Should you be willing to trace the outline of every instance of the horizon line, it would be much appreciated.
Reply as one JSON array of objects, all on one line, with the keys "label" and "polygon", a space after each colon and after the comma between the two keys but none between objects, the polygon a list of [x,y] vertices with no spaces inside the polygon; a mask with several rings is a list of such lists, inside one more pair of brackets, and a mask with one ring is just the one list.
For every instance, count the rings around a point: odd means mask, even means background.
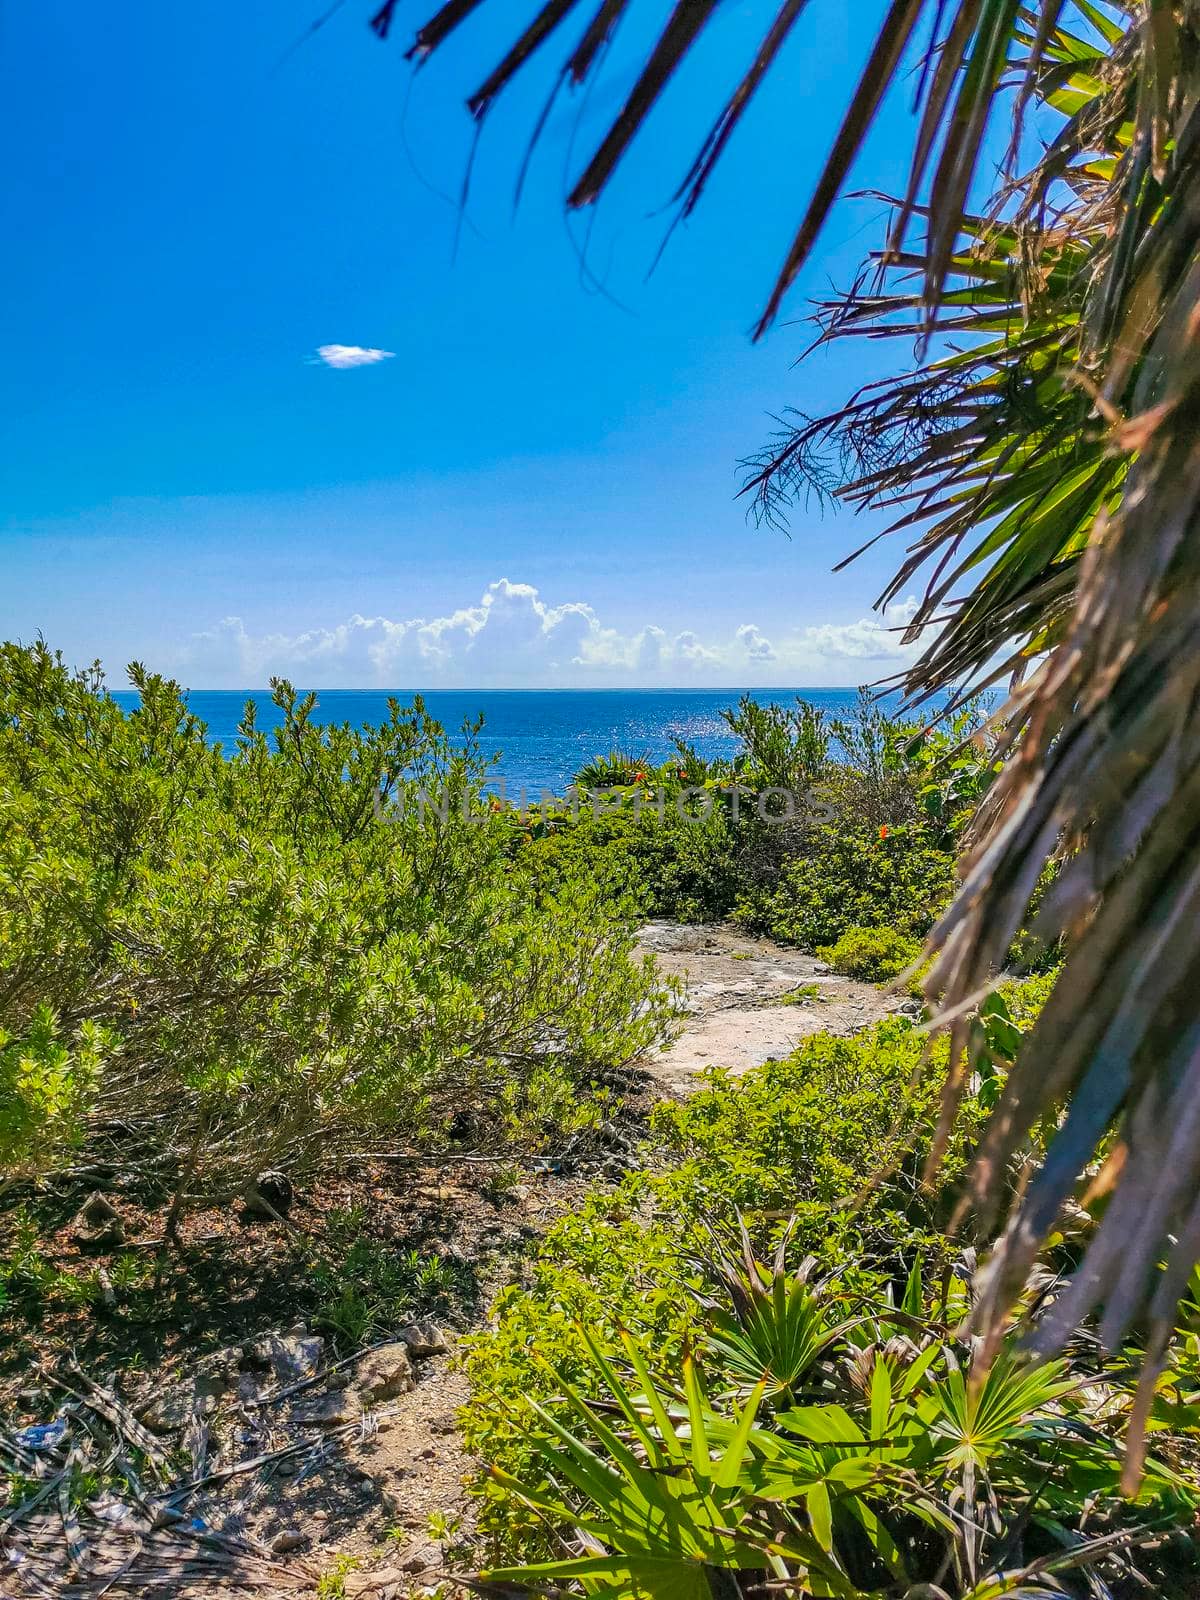
[{"label": "horizon line", "polygon": [[[817,692],[858,693],[861,688],[874,686],[856,684],[834,685],[772,684],[762,685],[735,683],[707,685],[573,685],[455,686],[437,685],[428,687],[326,686],[293,685],[301,693],[403,695],[441,693],[467,694],[508,693],[703,693]],[[233,688],[195,686],[182,687],[182,693],[230,694],[271,694],[270,684]],[[130,687],[107,690],[111,694],[137,695],[138,691]]]}]

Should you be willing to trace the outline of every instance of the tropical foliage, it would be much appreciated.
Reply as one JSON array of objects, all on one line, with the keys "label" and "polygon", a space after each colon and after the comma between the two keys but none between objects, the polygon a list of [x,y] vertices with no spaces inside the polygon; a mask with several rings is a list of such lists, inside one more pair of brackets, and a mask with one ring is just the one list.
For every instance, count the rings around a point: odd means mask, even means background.
[{"label": "tropical foliage", "polygon": [[[1200,853],[1193,824],[1200,765],[1194,725],[1200,669],[1200,613],[1197,299],[1200,22],[1192,5],[1165,0],[892,0],[758,327],[765,328],[814,245],[885,95],[910,64],[920,63],[909,183],[897,199],[879,279],[826,309],[825,336],[917,336],[918,367],[861,393],[832,418],[804,421],[759,464],[753,482],[768,497],[807,476],[815,448],[831,440],[845,454],[850,499],[863,506],[896,506],[913,545],[889,593],[923,571],[930,575],[912,630],[929,629],[908,686],[918,696],[1011,672],[1015,691],[1002,715],[1004,768],[974,824],[962,890],[934,932],[930,992],[943,998],[958,1064],[947,1085],[947,1127],[966,1083],[968,1012],[993,981],[1056,852],[1066,857],[1039,919],[1049,936],[1072,936],[1058,991],[1008,1082],[975,1168],[974,1200],[987,1218],[1004,1213],[1004,1177],[1036,1121],[1059,1114],[1061,1134],[1009,1221],[989,1273],[979,1319],[998,1349],[1007,1309],[1058,1214],[1084,1181],[1109,1199],[1084,1269],[1041,1332],[1047,1350],[1096,1308],[1110,1348],[1148,1311],[1157,1356],[1200,1248],[1200,1057],[1190,928],[1200,887]],[[714,2],[673,7],[622,107],[568,195],[576,207],[596,200],[718,6]],[[683,215],[695,205],[747,107],[776,69],[784,41],[809,20],[803,0],[765,6],[762,42],[684,178],[677,198]],[[477,118],[576,8],[571,0],[550,0],[469,103]],[[591,78],[631,0],[602,0],[567,55],[557,87]],[[432,51],[477,5],[447,4],[417,36],[416,52]],[[982,193],[983,155],[999,134],[1009,151],[1001,179]],[[1022,168],[1027,120],[1042,136],[1031,166]],[[386,35],[395,7],[389,0],[374,20]]]},{"label": "tropical foliage", "polygon": [[487,767],[471,727],[456,747],[420,705],[395,705],[381,728],[316,725],[313,698],[277,685],[278,730],[268,738],[248,709],[230,757],[210,747],[174,685],[133,668],[140,708],[126,715],[93,673],[73,674],[43,646],[0,648],[0,1157],[8,1177],[36,1177],[72,1160],[81,1144],[113,1167],[134,1166],[177,1197],[236,1195],[264,1167],[300,1170],[386,1132],[407,1149],[438,1148],[464,1102],[479,1107],[479,1138],[496,1150],[585,1129],[601,1115],[593,1085],[669,1031],[673,1001],[648,962],[631,959],[636,903],[585,873],[562,872],[553,895],[537,895],[512,873],[510,827],[481,798]]},{"label": "tropical foliage", "polygon": [[[694,1098],[657,1113],[658,1169],[632,1173],[614,1194],[601,1192],[550,1234],[529,1286],[507,1290],[467,1359],[474,1394],[464,1416],[465,1439],[490,1465],[476,1489],[494,1583],[632,1596],[735,1596],[767,1582],[798,1595],[858,1597],[1132,1593],[1145,1580],[1166,1596],[1189,1593],[1195,1556],[1162,1536],[1194,1518],[1200,1396],[1192,1332],[1181,1329],[1154,1408],[1155,1448],[1134,1504],[1121,1497],[1121,1436],[1133,1406],[1138,1351],[1106,1363],[1089,1341],[1058,1362],[1031,1364],[1012,1334],[985,1372],[972,1342],[953,1333],[970,1307],[973,1250],[940,1234],[951,1195],[921,1189],[918,1172],[936,1125],[936,1087],[920,1078],[921,1034],[898,1020],[848,1040],[820,1036],[738,1081],[718,1072]],[[1011,990],[994,1014],[997,1061],[1020,1039],[1048,989],[1041,979]],[[951,1155],[949,1176],[966,1170],[967,1140]],[[1074,1246],[1062,1237],[1055,1246],[1063,1267]],[[1051,1274],[1028,1310],[1055,1286]]]},{"label": "tropical foliage", "polygon": [[615,752],[578,770],[568,800],[530,812],[509,811],[515,850],[535,881],[550,888],[560,872],[586,864],[593,875],[636,895],[647,914],[702,921],[731,916],[748,928],[809,950],[838,939],[850,926],[885,927],[924,936],[954,889],[954,845],[995,773],[989,741],[979,732],[983,712],[974,704],[961,708],[942,730],[896,719],[864,691],[851,715],[834,716],[802,698],[789,705],[744,698],[722,715],[739,744],[728,758],[705,759],[685,743],[661,764]]}]

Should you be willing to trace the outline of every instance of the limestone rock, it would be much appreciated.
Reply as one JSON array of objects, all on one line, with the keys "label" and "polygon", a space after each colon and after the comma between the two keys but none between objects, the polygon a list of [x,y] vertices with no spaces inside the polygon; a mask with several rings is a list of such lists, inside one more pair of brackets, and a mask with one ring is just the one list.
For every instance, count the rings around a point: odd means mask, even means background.
[{"label": "limestone rock", "polygon": [[325,1344],[321,1337],[271,1332],[256,1340],[251,1351],[252,1358],[257,1362],[270,1368],[279,1384],[284,1386],[301,1381],[315,1374],[320,1365]]},{"label": "limestone rock", "polygon": [[408,1344],[404,1337],[387,1344],[368,1354],[357,1367],[355,1388],[362,1404],[376,1404],[412,1390],[415,1385]]},{"label": "limestone rock", "polygon": [[423,1319],[414,1322],[400,1330],[398,1338],[407,1348],[409,1355],[416,1357],[425,1357],[446,1352],[449,1347],[444,1332],[429,1320]]},{"label": "limestone rock", "polygon": [[293,1407],[290,1413],[290,1421],[300,1426],[334,1426],[357,1420],[359,1408],[353,1397],[340,1390],[304,1400]]},{"label": "limestone rock", "polygon": [[207,1415],[214,1410],[220,1398],[234,1386],[238,1379],[238,1369],[245,1353],[241,1345],[223,1348],[200,1358],[186,1373],[149,1395],[137,1409],[137,1416],[155,1431],[171,1431],[185,1426],[194,1414]]}]

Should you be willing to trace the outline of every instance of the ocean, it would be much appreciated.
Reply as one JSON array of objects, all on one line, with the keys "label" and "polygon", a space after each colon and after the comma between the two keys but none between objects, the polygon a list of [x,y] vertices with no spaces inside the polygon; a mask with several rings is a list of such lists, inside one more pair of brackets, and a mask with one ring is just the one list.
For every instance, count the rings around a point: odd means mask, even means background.
[{"label": "ocean", "polygon": [[[757,688],[753,689],[659,690],[423,690],[427,710],[453,734],[470,718],[484,714],[483,750],[500,754],[496,772],[513,798],[523,786],[533,799],[543,788],[560,795],[580,766],[591,758],[616,748],[660,763],[674,753],[676,738],[689,743],[705,758],[734,754],[738,744],[719,714],[746,692],[763,703],[792,704],[798,695],[838,716],[854,706],[856,689]],[[193,690],[187,696],[189,707],[206,725],[209,739],[232,751],[245,701],[254,700],[259,728],[269,732],[281,720],[268,691]],[[389,691],[359,690],[318,690],[317,721],[377,723],[385,717]],[[138,703],[135,691],[118,691],[113,697],[129,709]],[[402,704],[412,699],[412,691],[393,691]]]}]

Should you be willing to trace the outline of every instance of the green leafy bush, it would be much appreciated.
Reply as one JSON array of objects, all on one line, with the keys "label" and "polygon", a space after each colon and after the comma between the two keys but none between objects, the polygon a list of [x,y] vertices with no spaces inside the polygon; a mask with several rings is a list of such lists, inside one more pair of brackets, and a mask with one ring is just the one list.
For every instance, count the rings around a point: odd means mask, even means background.
[{"label": "green leafy bush", "polygon": [[738,838],[723,804],[713,801],[685,817],[673,801],[658,805],[658,791],[639,789],[610,793],[596,811],[585,801],[574,814],[566,807],[529,827],[518,826],[514,860],[535,884],[549,889],[571,875],[590,876],[610,892],[632,896],[643,915],[669,917],[688,922],[716,920],[727,916],[734,905],[742,878]]},{"label": "green leafy bush", "polygon": [[914,939],[923,936],[952,895],[956,880],[954,854],[941,847],[924,827],[916,824],[897,828],[883,827],[873,835],[826,826],[814,831],[804,853],[785,863],[774,886],[743,900],[734,915],[744,925],[809,950],[836,943],[849,928],[887,926]]},{"label": "green leafy bush", "polygon": [[[610,1193],[596,1193],[548,1232],[525,1285],[504,1290],[494,1308],[493,1329],[472,1341],[467,1358],[474,1394],[462,1420],[467,1447],[510,1474],[528,1471],[531,1448],[523,1398],[555,1392],[549,1361],[585,1383],[589,1366],[573,1329],[586,1325],[606,1349],[616,1349],[620,1327],[635,1336],[655,1373],[674,1371],[699,1326],[706,1274],[697,1263],[711,1252],[711,1228],[731,1227],[742,1216],[755,1239],[772,1248],[786,1232],[785,1255],[794,1262],[811,1252],[848,1287],[892,1283],[900,1293],[918,1255],[934,1270],[951,1261],[956,1251],[938,1232],[948,1219],[966,1145],[957,1143],[947,1158],[945,1188],[928,1192],[918,1179],[936,1117],[939,1051],[926,1073],[919,1072],[928,1041],[907,1019],[892,1018],[853,1038],[814,1035],[789,1056],[737,1077],[715,1070],[687,1100],[657,1106],[650,1126],[658,1170],[633,1171]],[[481,1521],[496,1550],[513,1550],[518,1535],[537,1544],[538,1528],[509,1503],[493,1503],[485,1494]],[[883,1169],[890,1179],[864,1195],[866,1180]],[[967,1114],[961,1138],[968,1138],[973,1119]]]},{"label": "green leafy bush", "polygon": [[818,948],[817,955],[837,972],[850,977],[871,982],[882,982],[895,977],[917,960],[921,949],[920,942],[889,927],[849,927],[834,944]]},{"label": "green leafy bush", "polygon": [[54,1011],[41,1005],[33,1012],[24,1035],[14,1038],[0,1028],[0,1184],[28,1175],[44,1175],[82,1141],[88,1113],[92,1108],[110,1038],[93,1020],[82,1020],[74,1037],[64,1041]]},{"label": "green leafy bush", "polygon": [[[617,885],[570,861],[540,893],[512,865],[512,825],[482,798],[487,769],[474,725],[454,745],[417,699],[408,709],[392,701],[382,727],[318,726],[314,698],[276,685],[282,726],[268,739],[248,709],[229,760],[210,748],[175,685],[131,668],[142,705],[127,716],[105,692],[98,672],[72,674],[46,648],[0,647],[0,1024],[7,1040],[0,1075],[0,1134],[36,1153],[38,1117],[91,1138],[116,1119],[127,1155],[186,1195],[233,1195],[265,1165],[303,1166],[381,1132],[413,1145],[444,1143],[446,1124],[465,1102],[479,1109],[479,1137],[497,1147],[534,1145],[590,1127],[599,1113],[594,1086],[670,1029],[673,1001],[649,962],[631,959],[639,905]],[[47,1034],[49,1013],[57,1015],[61,1048]]]},{"label": "green leafy bush", "polygon": [[616,751],[597,758],[577,772],[572,797],[532,815],[510,812],[516,843],[524,848],[525,865],[541,881],[571,860],[636,894],[645,913],[690,921],[722,919],[735,912],[745,924],[808,949],[835,940],[848,925],[899,924],[904,933],[923,934],[951,894],[957,834],[994,773],[988,747],[979,732],[977,707],[959,711],[946,729],[923,730],[891,720],[866,691],[851,716],[838,718],[801,699],[792,706],[759,703],[748,695],[721,714],[741,745],[733,758],[706,760],[681,742],[676,756],[660,764]]},{"label": "green leafy bush", "polygon": [[[1145,1583],[1147,1535],[1192,1521],[1200,1495],[1187,1470],[1196,1463],[1192,1439],[1165,1438],[1147,1464],[1135,1506],[1123,1500],[1116,1429],[1132,1398],[1127,1384],[1080,1361],[1034,1365],[1020,1358],[1013,1335],[987,1370],[926,1311],[919,1274],[914,1274],[900,1308],[881,1295],[849,1295],[761,1265],[750,1257],[729,1298],[711,1310],[705,1375],[689,1350],[666,1379],[652,1370],[643,1343],[626,1331],[612,1355],[582,1326],[574,1339],[587,1371],[584,1381],[557,1369],[557,1403],[529,1400],[522,1409],[533,1445],[525,1476],[493,1470],[492,1493],[516,1512],[534,1513],[551,1526],[554,1556],[487,1570],[486,1581],[543,1592],[549,1587],[658,1600],[716,1600],[758,1590],[766,1576],[791,1593],[855,1600],[894,1594],[993,1600],[1002,1595],[1063,1593],[1059,1578],[1080,1575],[1092,1593],[1112,1592],[1092,1572]],[[1158,1593],[1190,1594],[1190,1586],[1169,1589],[1162,1565],[1151,1555]],[[1163,1445],[1182,1460],[1182,1472],[1165,1457]],[[764,1305],[779,1312],[765,1323]]]}]

